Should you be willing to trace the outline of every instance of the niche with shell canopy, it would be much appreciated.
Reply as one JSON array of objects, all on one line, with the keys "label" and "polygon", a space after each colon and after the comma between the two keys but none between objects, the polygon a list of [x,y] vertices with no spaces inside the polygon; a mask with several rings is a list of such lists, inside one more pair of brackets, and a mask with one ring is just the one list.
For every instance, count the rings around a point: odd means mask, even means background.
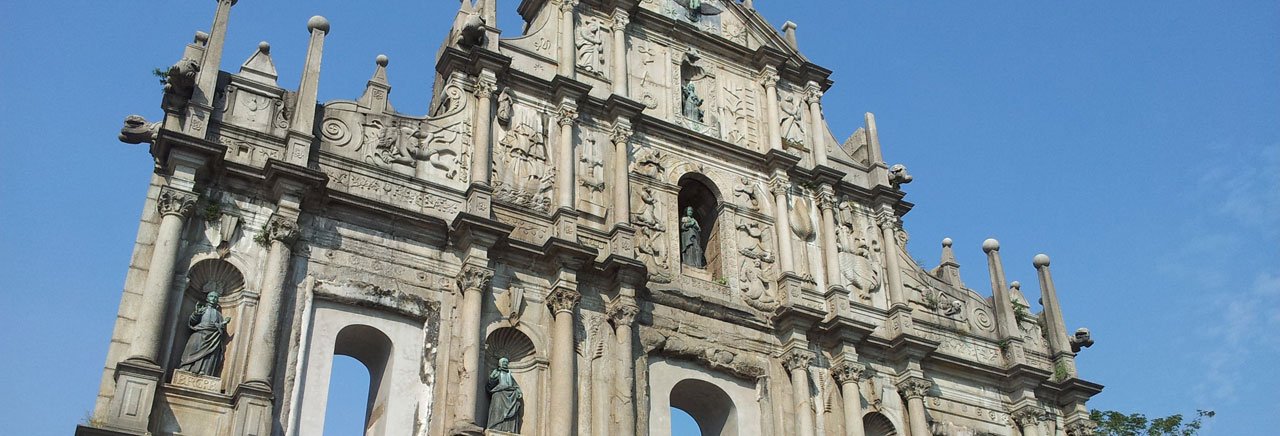
[{"label": "niche with shell canopy", "polygon": [[[548,361],[543,354],[539,353],[534,343],[525,333],[514,327],[502,327],[493,331],[485,341],[484,358],[484,371],[482,379],[487,381],[489,375],[498,365],[499,358],[509,359],[509,368],[513,377],[522,390],[524,403],[522,420],[524,429],[540,428],[543,422],[541,418],[545,413],[546,396],[544,387],[548,376]],[[487,393],[478,402],[482,410],[489,410],[489,397]]]},{"label": "niche with shell canopy", "polygon": [[[223,316],[230,320],[227,328],[222,369],[235,366],[243,354],[241,349],[243,345],[234,340],[242,327],[247,325],[241,314],[245,313],[245,278],[238,268],[229,262],[219,259],[206,259],[198,262],[191,267],[187,275],[186,285],[183,291],[179,310],[171,322],[174,333],[168,357],[168,368],[176,368],[180,363],[183,351],[191,332],[188,326],[188,319],[199,303],[204,302],[210,292],[217,292],[219,296],[218,303]],[[223,386],[232,386],[224,381]]]}]

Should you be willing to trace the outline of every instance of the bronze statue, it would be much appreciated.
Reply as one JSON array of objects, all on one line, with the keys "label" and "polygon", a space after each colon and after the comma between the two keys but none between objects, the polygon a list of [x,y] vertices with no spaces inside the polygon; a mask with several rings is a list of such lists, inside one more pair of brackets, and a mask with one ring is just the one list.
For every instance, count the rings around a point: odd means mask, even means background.
[{"label": "bronze statue", "polygon": [[680,236],[681,242],[681,259],[684,264],[699,268],[704,268],[706,264],[703,247],[701,245],[701,226],[694,217],[694,211],[692,207],[687,207],[685,216],[680,219],[681,232]]},{"label": "bronze statue", "polygon": [[509,358],[500,358],[497,367],[490,373],[487,385],[487,389],[490,394],[490,401],[487,428],[505,432],[516,433],[520,431],[523,400],[522,391],[509,371]]},{"label": "bronze statue", "polygon": [[220,365],[223,359],[225,340],[227,335],[226,328],[231,318],[224,318],[220,310],[219,302],[220,294],[216,291],[207,293],[206,302],[200,302],[189,318],[189,328],[193,331],[187,342],[180,362],[179,369],[200,375],[217,377]]}]

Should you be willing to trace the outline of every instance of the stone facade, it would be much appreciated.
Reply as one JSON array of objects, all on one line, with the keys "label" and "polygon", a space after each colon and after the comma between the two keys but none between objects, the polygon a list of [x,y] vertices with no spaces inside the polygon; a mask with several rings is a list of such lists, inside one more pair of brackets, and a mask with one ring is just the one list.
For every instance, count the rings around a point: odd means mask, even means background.
[{"label": "stone facade", "polygon": [[[873,115],[843,144],[834,138],[821,111],[831,73],[798,53],[793,23],[777,32],[747,0],[521,0],[524,34],[506,39],[497,32],[497,0],[465,0],[438,54],[434,99],[426,115],[401,114],[390,103],[389,59],[381,55],[359,99],[318,104],[316,93],[329,22],[318,16],[307,22],[310,42],[299,89],[280,89],[269,45],[263,43],[235,73],[219,70],[233,0],[218,0],[212,32],[198,34],[168,75],[161,122],[128,117],[120,140],[149,144],[155,167],[92,422],[77,434],[319,435],[333,355],[354,356],[373,373],[368,435],[483,434],[488,416],[487,374],[505,357],[524,398],[520,435],[662,435],[670,433],[669,406],[688,411],[710,435],[1088,435],[1086,401],[1103,387],[1078,378],[1073,358],[1083,339],[1068,336],[1045,255],[1035,257],[1043,311],[1036,314],[1017,283],[1006,283],[997,241],[985,241],[993,299],[964,286],[948,239],[939,266],[926,270],[908,255],[901,217],[912,208],[901,188],[913,178],[904,167],[884,161]],[[176,370],[190,332],[184,319],[215,288],[229,339],[216,377]],[[682,262],[682,253],[695,247],[705,262]]]}]

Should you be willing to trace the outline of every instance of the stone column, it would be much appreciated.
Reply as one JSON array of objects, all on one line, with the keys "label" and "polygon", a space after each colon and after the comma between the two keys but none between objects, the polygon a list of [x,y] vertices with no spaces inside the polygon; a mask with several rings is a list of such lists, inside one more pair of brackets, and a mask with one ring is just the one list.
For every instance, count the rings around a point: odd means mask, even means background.
[{"label": "stone column", "polygon": [[1047,418],[1044,410],[1034,405],[1029,405],[1015,411],[1012,415],[1013,420],[1018,424],[1023,436],[1039,436],[1040,432],[1040,423]]},{"label": "stone column", "polygon": [[628,93],[627,83],[628,79],[626,56],[627,55],[625,30],[629,23],[630,19],[628,13],[621,8],[616,8],[613,14],[613,21],[612,25],[613,35],[613,70],[612,85],[613,93],[625,97]]},{"label": "stone column", "polygon": [[474,141],[474,153],[472,157],[471,172],[471,183],[486,186],[491,186],[492,160],[491,152],[492,148],[491,140],[492,124],[492,99],[497,89],[495,72],[485,69],[477,77],[474,91],[477,101]]},{"label": "stone column", "polygon": [[842,361],[831,367],[831,374],[840,385],[843,402],[843,413],[845,424],[845,436],[865,436],[865,430],[863,425],[860,389],[859,385],[866,367],[858,363],[849,361]]},{"label": "stone column", "polygon": [[798,436],[815,436],[814,417],[810,394],[808,370],[814,357],[813,353],[802,349],[792,349],[784,358],[784,366],[790,373],[793,390],[794,408],[796,419],[796,431]]},{"label": "stone column", "polygon": [[575,193],[576,187],[574,183],[575,177],[575,151],[573,130],[578,118],[578,109],[575,103],[567,99],[562,101],[557,114],[557,119],[560,130],[557,171],[555,176],[558,202],[557,207],[564,209],[575,209]]},{"label": "stone column", "polygon": [[639,311],[638,306],[630,299],[619,299],[608,307],[608,316],[614,322],[616,336],[618,340],[618,356],[617,379],[616,383],[620,403],[614,407],[618,427],[613,434],[620,436],[634,436],[636,432],[636,412],[634,402],[634,370],[633,339],[632,326]]},{"label": "stone column", "polygon": [[454,428],[465,428],[468,424],[483,428],[485,422],[477,415],[477,398],[482,389],[481,382],[482,359],[480,351],[483,347],[483,339],[481,329],[482,305],[483,295],[488,292],[495,270],[473,264],[464,264],[457,280],[458,289],[463,293],[463,301],[459,318],[462,338],[460,345],[463,349],[462,376],[460,381],[461,389],[459,393],[458,410],[461,415],[455,417],[459,421]]},{"label": "stone column", "polygon": [[574,338],[574,326],[575,308],[582,296],[571,287],[557,286],[547,298],[547,304],[554,315],[551,361],[551,393],[550,397],[551,411],[549,436],[572,436],[576,412],[576,402],[574,376],[576,361]]},{"label": "stone column", "polygon": [[932,382],[926,379],[918,377],[910,377],[898,383],[897,387],[899,391],[907,400],[909,424],[912,435],[930,435],[925,408],[924,399],[928,392],[932,387]]},{"label": "stone column", "polygon": [[788,191],[790,183],[786,174],[781,171],[775,171],[769,182],[770,188],[775,198],[774,222],[775,232],[778,249],[781,272],[794,272],[793,251],[790,234],[791,228],[789,217]]},{"label": "stone column", "polygon": [[560,57],[558,61],[558,74],[565,77],[574,78],[576,69],[576,58],[574,10],[578,4],[580,0],[559,0],[559,4],[561,13],[560,50]]},{"label": "stone column", "polygon": [[775,150],[783,150],[781,136],[779,131],[780,127],[780,121],[778,103],[778,97],[776,85],[780,78],[775,67],[771,66],[766,66],[761,72],[758,79],[765,88],[766,98],[766,133],[768,136],[770,149]]},{"label": "stone column", "polygon": [[836,233],[837,225],[834,212],[837,203],[837,199],[833,187],[827,183],[820,187],[819,204],[822,220],[823,245],[826,273],[827,288],[842,285],[842,276],[840,270]]},{"label": "stone column", "polygon": [[283,288],[287,280],[292,246],[300,237],[295,210],[288,217],[278,212],[268,222],[265,236],[270,243],[252,334],[250,338],[250,349],[245,381],[268,390],[272,384],[273,371],[276,358],[276,342],[278,338],[279,318],[285,297]]},{"label": "stone column", "polygon": [[610,135],[614,144],[613,185],[613,217],[612,221],[615,226],[630,223],[630,202],[631,196],[629,180],[629,168],[630,158],[628,143],[633,133],[630,123],[620,118],[614,122],[614,128]]},{"label": "stone column", "polygon": [[823,132],[824,129],[821,106],[821,98],[823,94],[820,88],[816,82],[809,82],[806,88],[806,97],[810,106],[811,120],[811,147],[813,154],[815,166],[828,166],[828,160],[827,149]]},{"label": "stone column", "polygon": [[896,235],[897,227],[897,218],[891,209],[886,208],[878,217],[884,241],[884,251],[887,279],[887,283],[889,288],[890,306],[907,306],[907,301],[905,295],[901,278],[901,271],[899,254],[900,249]]},{"label": "stone column", "polygon": [[1087,419],[1084,419],[1073,422],[1067,424],[1065,428],[1067,436],[1093,436],[1095,432],[1097,425],[1096,423]]},{"label": "stone column", "polygon": [[134,336],[130,345],[130,359],[156,366],[163,366],[160,360],[162,341],[166,336],[165,323],[174,292],[170,290],[186,218],[190,216],[198,199],[195,193],[164,186],[158,195],[157,206],[161,219],[157,233],[139,308],[134,324]]}]

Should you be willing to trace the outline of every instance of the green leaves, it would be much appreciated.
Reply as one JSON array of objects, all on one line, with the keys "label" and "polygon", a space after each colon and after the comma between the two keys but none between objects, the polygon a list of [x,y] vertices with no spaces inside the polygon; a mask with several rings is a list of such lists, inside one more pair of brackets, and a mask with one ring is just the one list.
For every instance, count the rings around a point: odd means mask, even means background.
[{"label": "green leaves", "polygon": [[1176,414],[1162,418],[1148,419],[1144,414],[1136,413],[1126,415],[1121,412],[1092,410],[1089,417],[1099,425],[1095,434],[1101,436],[1189,436],[1198,435],[1205,419],[1214,417],[1216,413],[1210,410],[1198,410],[1194,419],[1185,422],[1182,414]]}]

